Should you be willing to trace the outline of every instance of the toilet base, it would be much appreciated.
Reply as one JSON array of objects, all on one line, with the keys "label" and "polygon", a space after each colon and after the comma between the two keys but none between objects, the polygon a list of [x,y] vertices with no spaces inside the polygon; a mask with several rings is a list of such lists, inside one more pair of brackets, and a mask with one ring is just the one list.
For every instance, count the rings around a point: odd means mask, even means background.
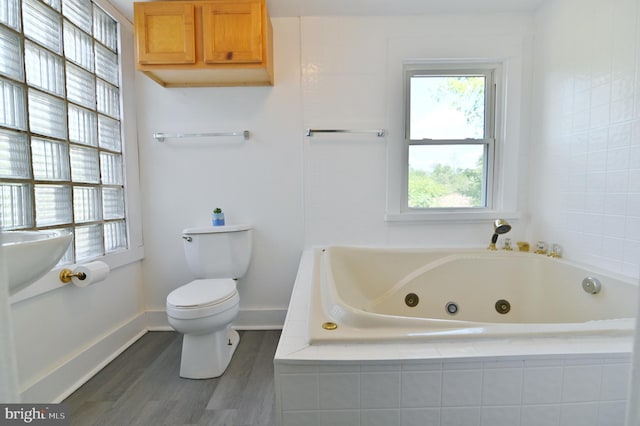
[{"label": "toilet base", "polygon": [[180,372],[180,377],[191,379],[202,379],[213,378],[221,376],[227,368],[236,349],[239,343],[240,338],[237,331],[227,327],[210,334],[200,335],[185,334],[183,338]]}]

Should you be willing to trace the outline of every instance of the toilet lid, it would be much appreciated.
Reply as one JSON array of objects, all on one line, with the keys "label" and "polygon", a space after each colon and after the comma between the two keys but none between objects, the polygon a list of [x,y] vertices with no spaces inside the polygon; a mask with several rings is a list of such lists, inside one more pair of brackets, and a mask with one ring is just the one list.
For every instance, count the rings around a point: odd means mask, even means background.
[{"label": "toilet lid", "polygon": [[202,279],[193,281],[172,291],[167,297],[167,303],[177,308],[200,307],[220,303],[230,298],[237,292],[235,281],[231,279]]}]

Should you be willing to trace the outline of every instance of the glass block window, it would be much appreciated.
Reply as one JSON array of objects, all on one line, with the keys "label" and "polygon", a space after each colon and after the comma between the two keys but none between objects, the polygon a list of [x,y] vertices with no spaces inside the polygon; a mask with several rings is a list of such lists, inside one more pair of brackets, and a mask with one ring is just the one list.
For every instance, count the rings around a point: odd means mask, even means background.
[{"label": "glass block window", "polygon": [[91,0],[4,0],[0,6],[0,224],[2,230],[58,229],[73,231],[73,245],[60,263],[81,262],[128,248],[123,147],[121,135],[121,88],[118,22]]}]

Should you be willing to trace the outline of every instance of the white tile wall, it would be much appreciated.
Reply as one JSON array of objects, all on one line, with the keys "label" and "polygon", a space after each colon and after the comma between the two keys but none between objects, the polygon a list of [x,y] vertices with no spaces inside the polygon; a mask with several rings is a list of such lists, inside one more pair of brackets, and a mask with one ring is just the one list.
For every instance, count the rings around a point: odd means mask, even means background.
[{"label": "white tile wall", "polygon": [[318,387],[319,377],[315,374],[294,374],[282,376],[282,406],[283,410],[300,410],[319,409],[319,385]]},{"label": "white tile wall", "polygon": [[440,425],[440,408],[431,408],[429,409],[403,409],[402,412],[401,426],[436,426]]},{"label": "white tile wall", "polygon": [[480,426],[481,418],[481,409],[478,407],[458,407],[454,408],[441,408],[441,426],[457,426],[461,425],[476,426]]},{"label": "white tile wall", "polygon": [[[324,374],[320,376],[319,383],[319,404],[321,409],[358,409],[360,406],[360,378],[359,374],[349,373],[350,374],[338,373],[333,374]],[[365,379],[362,383],[366,383]]]},{"label": "white tile wall", "polygon": [[[302,119],[305,127],[360,129],[386,128],[388,136],[321,135],[305,138],[303,142],[305,226],[305,245],[338,244],[420,246],[441,247],[445,246],[478,247],[487,244],[491,235],[486,232],[490,223],[425,224],[411,225],[386,222],[388,186],[395,186],[388,179],[387,169],[396,170],[390,151],[402,141],[402,60],[413,58],[508,58],[509,66],[518,69],[522,57],[529,57],[530,52],[524,52],[532,21],[531,15],[380,17],[301,17],[301,63]],[[506,123],[512,142],[504,151],[514,150],[520,137],[520,99],[518,92],[526,89],[514,83],[513,117]],[[523,189],[515,192],[525,193],[525,172],[521,178],[504,181],[503,185]],[[514,227],[513,238],[524,237],[524,227]],[[510,164],[513,169],[524,170],[526,161],[521,164]],[[401,67],[390,76],[390,64]],[[512,80],[519,81],[520,73],[515,71]]]},{"label": "white tile wall", "polygon": [[396,409],[394,410],[388,409],[386,410],[363,410],[361,413],[361,424],[369,425],[374,426],[400,426],[400,410]]},{"label": "white tile wall", "polygon": [[614,402],[602,402],[599,404],[598,423],[599,426],[612,426],[623,425],[625,421],[626,401],[616,401]]},{"label": "white tile wall", "polygon": [[593,401],[598,399],[600,383],[602,375],[602,369],[601,365],[586,365],[580,366],[565,367],[563,374],[562,402],[576,402]]},{"label": "white tile wall", "polygon": [[636,278],[640,276],[640,230],[638,226],[640,181],[640,131],[640,84],[638,63],[640,47],[638,26],[640,11],[637,0],[596,1],[592,0],[555,0],[547,3],[536,14],[536,25],[533,121],[531,143],[532,160],[537,166],[529,178],[532,191],[531,213],[532,219],[531,240],[551,240],[564,244],[566,257],[592,264],[597,267]]},{"label": "white tile wall", "polygon": [[580,404],[566,404],[561,407],[561,412],[560,425],[566,425],[597,426],[598,416],[598,403],[582,403]]},{"label": "white tile wall", "polygon": [[447,407],[472,406],[480,405],[482,397],[482,370],[449,370],[445,369],[443,372],[442,393],[442,406]]},{"label": "white tile wall", "polygon": [[599,399],[603,401],[616,400],[624,400],[626,396],[626,389],[628,385],[629,378],[628,374],[629,374],[628,366],[624,364],[615,364],[611,365],[604,365],[602,368],[602,383],[600,387],[600,392]]},{"label": "white tile wall", "polygon": [[319,412],[307,412],[301,411],[299,412],[285,412],[283,415],[283,426],[319,426]]},{"label": "white tile wall", "polygon": [[401,379],[401,406],[406,408],[427,407],[439,407],[441,403],[442,371],[403,371]]},{"label": "white tile wall", "polygon": [[494,405],[516,405],[520,404],[522,396],[522,383],[523,369],[521,368],[507,368],[485,369],[483,377],[482,404],[491,406]]},{"label": "white tile wall", "polygon": [[360,412],[351,410],[353,411],[323,411],[319,413],[319,419],[321,425],[350,426],[360,426]]},{"label": "white tile wall", "polygon": [[627,394],[627,380],[630,370],[630,355],[574,356],[540,357],[476,358],[463,360],[401,361],[380,364],[363,361],[346,364],[319,361],[306,364],[288,364],[283,361],[276,361],[276,391],[281,402],[283,425],[335,426],[339,425],[380,426],[452,426],[456,425],[475,426],[623,426]]},{"label": "white tile wall", "polygon": [[520,422],[521,412],[521,408],[517,406],[508,406],[504,407],[496,406],[492,406],[488,407],[483,407],[482,409],[481,426],[511,426]]},{"label": "white tile wall", "polygon": [[[639,8],[636,0],[553,0],[537,12],[533,78],[535,84],[531,133],[531,163],[529,205],[532,225],[527,236],[531,242],[540,239],[563,244],[565,256],[632,277],[640,276],[640,135]],[[362,425],[567,426],[623,426],[630,364],[629,356],[562,356],[552,357],[469,358],[464,361],[442,360],[380,364],[359,363],[330,365],[321,361],[303,365],[276,364],[277,390],[284,426]],[[351,242],[362,244],[414,242],[471,244],[482,234],[473,226],[459,227],[451,232],[445,227],[389,227],[383,223],[386,141],[364,140],[305,140],[303,145],[305,242],[313,244]],[[398,20],[302,19],[301,34],[301,64],[303,121],[306,126],[379,127],[386,119],[385,101],[385,64],[381,54],[387,45],[384,37],[394,32],[411,38],[421,31],[408,25],[405,33],[397,28]],[[459,345],[460,354],[481,350],[470,345]]]},{"label": "white tile wall", "polygon": [[382,372],[373,372],[365,371],[361,372],[360,383],[361,403],[361,407],[366,409],[383,408],[395,408],[399,407],[400,395],[400,372],[398,367],[398,371]]},{"label": "white tile wall", "polygon": [[[210,225],[211,208],[220,207],[225,211],[227,224],[248,223],[254,225],[252,258],[248,274],[238,281],[242,314],[245,310],[254,313],[255,326],[267,325],[260,313],[284,310],[288,302],[303,241],[302,135],[300,97],[300,34],[298,18],[273,18],[272,22],[274,33],[275,86],[269,87],[163,88],[138,72],[136,83],[138,109],[137,114],[145,252],[145,260],[142,264],[145,286],[145,307],[150,310],[164,310],[167,293],[193,279],[185,260],[180,235],[184,228]],[[183,133],[201,133],[245,129],[251,132],[251,138],[244,142],[231,138],[201,138],[155,142],[151,136],[154,132]]]},{"label": "white tile wall", "polygon": [[524,374],[524,384],[522,396],[523,403],[528,404],[542,404],[549,403],[560,400],[562,389],[562,366],[556,367],[533,367],[525,369]]}]

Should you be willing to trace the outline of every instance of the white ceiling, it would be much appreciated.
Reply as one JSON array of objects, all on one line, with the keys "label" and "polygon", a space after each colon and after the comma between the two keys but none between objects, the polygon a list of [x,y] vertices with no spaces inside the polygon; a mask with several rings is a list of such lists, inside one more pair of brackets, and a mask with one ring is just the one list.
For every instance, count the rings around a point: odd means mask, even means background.
[{"label": "white ceiling", "polygon": [[[535,10],[543,3],[550,0],[267,0],[269,12],[272,17],[321,16],[394,16],[448,13],[487,13],[520,12],[529,13]],[[133,22],[133,0],[108,0],[129,19]]]},{"label": "white ceiling", "polygon": [[546,0],[267,0],[269,12],[272,17],[305,16],[341,15],[356,16],[393,16],[441,13],[467,13],[532,12]]}]

